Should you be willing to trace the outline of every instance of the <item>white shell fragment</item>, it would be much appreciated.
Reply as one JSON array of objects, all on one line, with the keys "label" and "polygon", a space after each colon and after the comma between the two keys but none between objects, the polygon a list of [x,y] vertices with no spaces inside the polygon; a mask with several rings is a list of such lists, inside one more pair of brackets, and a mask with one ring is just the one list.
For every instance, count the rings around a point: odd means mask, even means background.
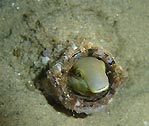
[{"label": "white shell fragment", "polygon": [[78,48],[75,44],[72,44],[71,47],[74,51],[75,50]]},{"label": "white shell fragment", "polygon": [[46,57],[42,56],[41,57],[42,62],[45,66],[47,64],[50,59],[49,57],[45,56]]}]

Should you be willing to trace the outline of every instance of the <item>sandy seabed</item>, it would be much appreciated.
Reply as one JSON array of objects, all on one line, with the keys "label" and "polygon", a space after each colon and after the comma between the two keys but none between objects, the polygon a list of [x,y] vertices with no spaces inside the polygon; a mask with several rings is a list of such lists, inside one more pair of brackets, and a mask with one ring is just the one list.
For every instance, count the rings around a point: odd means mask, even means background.
[{"label": "sandy seabed", "polygon": [[[148,56],[149,48],[149,1],[147,0],[140,1],[134,0],[127,0],[123,1],[117,0],[94,0],[94,2],[90,0],[31,0],[1,0],[0,3],[0,71],[0,126],[30,126],[28,125],[42,126],[46,125],[53,126],[77,126],[75,125],[85,126],[149,126],[149,84],[148,86],[149,78],[149,54]],[[52,106],[47,103],[47,101],[40,91],[35,88],[33,80],[45,66],[41,62],[40,56],[42,51],[46,48],[50,50],[59,44],[61,49],[65,48],[66,41],[72,39],[77,40],[84,39],[84,38],[106,49],[113,55],[115,59],[124,69],[128,74],[128,78],[115,96],[112,102],[108,106],[106,110],[94,114],[85,118],[74,118],[56,110]]]}]

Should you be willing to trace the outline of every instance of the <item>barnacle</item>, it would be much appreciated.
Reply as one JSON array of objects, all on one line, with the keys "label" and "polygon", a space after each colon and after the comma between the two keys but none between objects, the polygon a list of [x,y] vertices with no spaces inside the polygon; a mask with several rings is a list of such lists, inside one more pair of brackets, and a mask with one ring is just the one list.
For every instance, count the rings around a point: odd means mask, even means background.
[{"label": "barnacle", "polygon": [[84,41],[77,45],[73,42],[69,43],[62,54],[55,60],[51,63],[50,64],[49,68],[50,68],[47,73],[47,80],[46,90],[51,97],[57,102],[64,106],[66,109],[74,111],[77,113],[83,113],[88,114],[99,111],[99,110],[107,105],[112,98],[116,91],[117,87],[119,87],[124,79],[124,72],[122,68],[117,64],[115,62],[112,56],[102,48],[94,46],[93,43]]}]

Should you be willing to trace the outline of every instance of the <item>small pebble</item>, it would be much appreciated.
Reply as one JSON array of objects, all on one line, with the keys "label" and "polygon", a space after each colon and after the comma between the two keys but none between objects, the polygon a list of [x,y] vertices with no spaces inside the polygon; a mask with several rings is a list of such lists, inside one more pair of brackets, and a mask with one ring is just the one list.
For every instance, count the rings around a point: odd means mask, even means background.
[{"label": "small pebble", "polygon": [[61,64],[58,63],[55,65],[58,71],[61,71]]},{"label": "small pebble", "polygon": [[31,91],[34,91],[35,90],[35,86],[33,82],[34,81],[30,81],[30,79],[25,85],[27,86],[25,87]]},{"label": "small pebble", "polygon": [[50,58],[46,56],[47,57],[41,56],[42,63],[45,65],[47,64],[50,59]]},{"label": "small pebble", "polygon": [[99,56],[99,58],[102,58],[104,56],[104,52],[102,50],[98,50],[97,53]]},{"label": "small pebble", "polygon": [[12,6],[16,5],[15,4],[14,1],[11,5]]},{"label": "small pebble", "polygon": [[21,9],[19,8],[21,7],[16,7],[17,10]]},{"label": "small pebble", "polygon": [[42,53],[43,56],[46,57],[50,57],[51,53],[48,49],[45,49]]},{"label": "small pebble", "polygon": [[110,63],[112,63],[113,59],[112,57],[108,56],[107,58],[107,62]]},{"label": "small pebble", "polygon": [[75,50],[78,48],[75,44],[72,44],[71,47],[74,51]]}]

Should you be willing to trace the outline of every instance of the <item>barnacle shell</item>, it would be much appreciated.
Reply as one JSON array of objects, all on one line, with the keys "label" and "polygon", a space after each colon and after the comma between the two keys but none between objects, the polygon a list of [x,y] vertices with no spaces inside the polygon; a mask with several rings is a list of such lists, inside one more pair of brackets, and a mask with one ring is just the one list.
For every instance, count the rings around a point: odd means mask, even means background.
[{"label": "barnacle shell", "polygon": [[[50,68],[47,73],[48,83],[46,87],[46,91],[48,91],[51,97],[57,102],[64,106],[65,108],[76,112],[77,113],[84,113],[89,114],[98,111],[107,105],[115,93],[117,88],[120,85],[124,78],[124,73],[122,67],[115,63],[115,62],[113,58],[109,53],[102,49],[93,45],[91,42],[88,42],[84,41],[77,45],[72,42],[70,42],[61,55],[55,60],[51,63],[50,64]],[[106,69],[106,74],[108,78],[109,82],[109,85],[108,89],[98,93],[93,93],[95,94],[85,96],[78,93],[73,90],[68,84],[68,76],[69,72],[72,67],[81,57],[92,57],[101,60],[105,63]]]}]

